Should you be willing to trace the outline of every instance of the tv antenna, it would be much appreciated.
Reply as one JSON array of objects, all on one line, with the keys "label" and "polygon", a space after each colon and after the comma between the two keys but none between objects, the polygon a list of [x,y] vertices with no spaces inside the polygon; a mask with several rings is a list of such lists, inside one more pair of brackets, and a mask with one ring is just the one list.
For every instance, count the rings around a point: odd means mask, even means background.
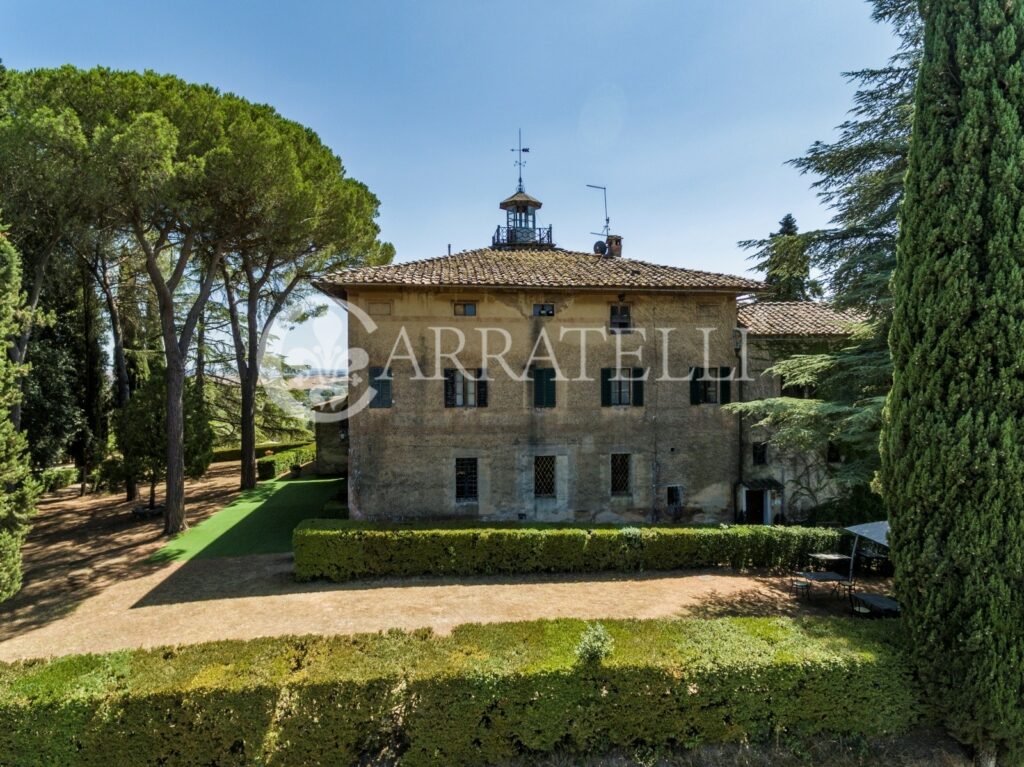
[{"label": "tv antenna", "polygon": [[518,132],[518,148],[513,148],[509,151],[518,152],[518,158],[515,163],[518,168],[518,181],[517,192],[525,192],[522,176],[522,168],[525,166],[526,162],[523,158],[523,153],[530,153],[530,147],[522,147],[521,127]]},{"label": "tv antenna", "polygon": [[607,197],[607,190],[605,186],[587,184],[586,186],[589,188],[602,191],[604,206],[604,226],[601,232],[592,232],[590,234],[607,237],[610,233],[610,219],[608,214]]}]

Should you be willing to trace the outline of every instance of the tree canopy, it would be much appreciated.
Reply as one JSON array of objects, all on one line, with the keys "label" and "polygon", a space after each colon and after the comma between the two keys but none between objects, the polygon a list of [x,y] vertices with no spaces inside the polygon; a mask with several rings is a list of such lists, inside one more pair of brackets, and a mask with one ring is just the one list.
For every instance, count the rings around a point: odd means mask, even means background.
[{"label": "tree canopy", "polygon": [[994,765],[999,754],[1015,765],[1024,757],[1023,659],[1024,605],[1019,592],[1024,561],[1024,386],[1020,373],[1024,343],[1024,125],[1024,5],[993,0],[934,0],[924,5],[925,37],[892,291],[894,308],[890,337],[894,371],[882,442],[882,479],[891,522],[896,589],[910,637],[910,653],[922,683],[940,707],[953,734],[979,748],[982,764]]}]

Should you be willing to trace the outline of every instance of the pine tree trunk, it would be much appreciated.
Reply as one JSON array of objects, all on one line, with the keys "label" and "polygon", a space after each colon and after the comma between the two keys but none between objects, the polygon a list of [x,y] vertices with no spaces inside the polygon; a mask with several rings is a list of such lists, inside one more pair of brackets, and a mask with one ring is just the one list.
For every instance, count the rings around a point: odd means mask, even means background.
[{"label": "pine tree trunk", "polygon": [[241,489],[245,490],[255,488],[257,484],[256,456],[255,401],[255,389],[254,372],[250,370],[241,380]]},{"label": "pine tree trunk", "polygon": [[157,482],[155,476],[150,482],[148,508],[152,510],[156,505],[155,501],[156,497],[156,486]]},{"label": "pine tree trunk", "polygon": [[184,385],[184,362],[179,356],[167,369],[167,464],[165,506],[165,534],[174,534],[187,528],[184,499],[184,416],[183,399]]}]

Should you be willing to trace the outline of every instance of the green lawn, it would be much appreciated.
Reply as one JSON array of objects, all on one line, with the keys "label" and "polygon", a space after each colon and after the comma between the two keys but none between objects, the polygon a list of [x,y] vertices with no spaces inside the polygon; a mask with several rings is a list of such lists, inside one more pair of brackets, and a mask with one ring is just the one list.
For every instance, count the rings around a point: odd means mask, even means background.
[{"label": "green lawn", "polygon": [[150,561],[179,561],[191,559],[289,552],[292,548],[292,531],[299,522],[307,518],[340,516],[337,510],[325,511],[323,506],[344,488],[344,480],[335,478],[300,478],[261,482],[256,489],[243,493],[232,503],[201,523],[177,536],[150,557]]}]

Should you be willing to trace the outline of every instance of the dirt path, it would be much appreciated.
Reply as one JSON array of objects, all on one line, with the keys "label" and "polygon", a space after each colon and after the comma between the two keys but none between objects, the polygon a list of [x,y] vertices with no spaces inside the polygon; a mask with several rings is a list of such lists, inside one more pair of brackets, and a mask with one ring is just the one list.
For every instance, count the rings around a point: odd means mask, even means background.
[{"label": "dirt path", "polygon": [[[161,568],[144,562],[147,557],[165,543],[160,519],[141,520],[133,517],[131,510],[139,502],[127,502],[120,495],[100,494],[80,496],[75,486],[48,495],[41,501],[23,550],[24,585],[18,595],[0,605],[0,641],[47,624],[72,610],[85,600],[116,584],[155,572]],[[197,524],[231,501],[238,494],[239,462],[213,464],[203,479],[186,483],[186,503],[189,523]]]},{"label": "dirt path", "polygon": [[371,632],[385,629],[430,627],[443,634],[458,624],[564,617],[597,618],[796,614],[843,614],[844,602],[823,590],[810,602],[796,601],[788,592],[789,578],[759,574],[737,574],[726,571],[616,575],[599,574],[566,576],[482,577],[461,580],[439,579],[379,580],[340,585],[324,583],[298,584],[292,578],[291,554],[196,560],[174,564],[112,584],[80,605],[72,615],[0,643],[0,660],[137,647],[290,634]]}]

